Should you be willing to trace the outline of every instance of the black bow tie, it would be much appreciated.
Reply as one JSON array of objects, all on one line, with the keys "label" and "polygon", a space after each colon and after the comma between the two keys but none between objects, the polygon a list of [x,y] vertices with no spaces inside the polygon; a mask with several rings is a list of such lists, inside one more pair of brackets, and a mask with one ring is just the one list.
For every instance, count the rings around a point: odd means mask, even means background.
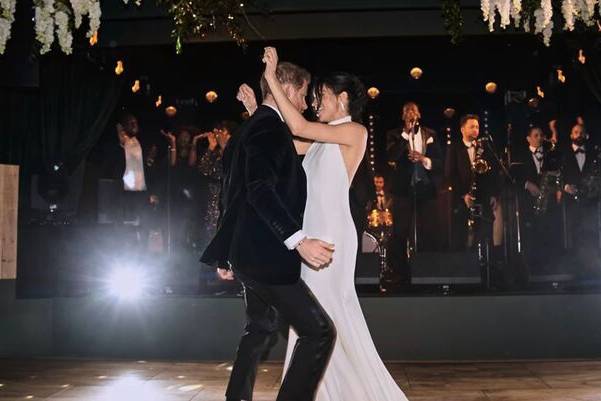
[{"label": "black bow tie", "polygon": [[532,155],[539,161],[542,161],[544,156],[543,150],[539,148],[534,151],[531,151]]},{"label": "black bow tie", "polygon": [[575,148],[574,153],[576,154],[583,153],[584,155],[585,151],[583,148],[580,147],[576,149]]}]

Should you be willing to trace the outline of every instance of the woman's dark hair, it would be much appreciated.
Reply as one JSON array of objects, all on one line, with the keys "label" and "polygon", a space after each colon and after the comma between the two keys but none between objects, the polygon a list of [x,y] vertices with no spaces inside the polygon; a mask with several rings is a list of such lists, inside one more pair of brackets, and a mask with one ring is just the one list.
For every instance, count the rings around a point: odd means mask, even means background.
[{"label": "woman's dark hair", "polygon": [[239,126],[236,122],[228,120],[224,120],[217,122],[214,127],[214,128],[218,129],[227,130],[231,136],[236,134],[238,130]]},{"label": "woman's dark hair", "polygon": [[316,79],[312,87],[311,94],[311,102],[316,99],[318,106],[321,102],[321,90],[326,87],[333,91],[334,95],[339,95],[343,92],[348,93],[348,111],[351,117],[354,122],[362,122],[362,115],[367,99],[366,91],[365,87],[358,77],[352,74],[344,72],[335,72]]}]

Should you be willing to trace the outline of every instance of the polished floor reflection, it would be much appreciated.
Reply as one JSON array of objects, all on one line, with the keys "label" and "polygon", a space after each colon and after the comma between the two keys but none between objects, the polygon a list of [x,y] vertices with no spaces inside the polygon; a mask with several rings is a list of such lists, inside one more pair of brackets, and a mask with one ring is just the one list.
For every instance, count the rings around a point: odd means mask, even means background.
[{"label": "polished floor reflection", "polygon": [[[227,363],[147,361],[29,360],[0,360],[0,401],[36,399],[75,401],[221,401],[231,365]],[[542,362],[446,363],[388,363],[389,369],[411,401],[601,401],[601,361],[548,361]],[[280,363],[267,363],[261,365],[255,392],[255,401],[275,400],[282,368]]]}]

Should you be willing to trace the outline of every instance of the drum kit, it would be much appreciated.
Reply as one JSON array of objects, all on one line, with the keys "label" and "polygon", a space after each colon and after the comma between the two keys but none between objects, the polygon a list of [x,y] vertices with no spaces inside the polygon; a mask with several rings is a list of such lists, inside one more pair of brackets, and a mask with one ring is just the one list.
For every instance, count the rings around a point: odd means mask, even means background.
[{"label": "drum kit", "polygon": [[378,253],[379,259],[379,286],[381,292],[387,292],[384,284],[387,277],[393,272],[388,263],[387,246],[392,236],[393,224],[393,217],[390,209],[373,209],[368,215],[368,231],[364,232],[363,237],[363,251]]}]

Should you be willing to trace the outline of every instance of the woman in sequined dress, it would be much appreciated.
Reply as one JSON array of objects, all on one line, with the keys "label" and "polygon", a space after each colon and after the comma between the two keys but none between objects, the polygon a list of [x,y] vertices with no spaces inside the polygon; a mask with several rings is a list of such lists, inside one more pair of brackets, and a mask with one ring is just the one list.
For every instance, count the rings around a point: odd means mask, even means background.
[{"label": "woman in sequined dress", "polygon": [[208,179],[207,202],[207,207],[201,222],[203,227],[202,240],[203,249],[208,239],[212,238],[216,230],[219,217],[219,207],[221,183],[223,176],[223,169],[222,158],[223,152],[236,128],[235,122],[224,121],[217,124],[212,132],[206,133],[206,137],[209,143],[206,151],[196,164],[198,171]]}]

